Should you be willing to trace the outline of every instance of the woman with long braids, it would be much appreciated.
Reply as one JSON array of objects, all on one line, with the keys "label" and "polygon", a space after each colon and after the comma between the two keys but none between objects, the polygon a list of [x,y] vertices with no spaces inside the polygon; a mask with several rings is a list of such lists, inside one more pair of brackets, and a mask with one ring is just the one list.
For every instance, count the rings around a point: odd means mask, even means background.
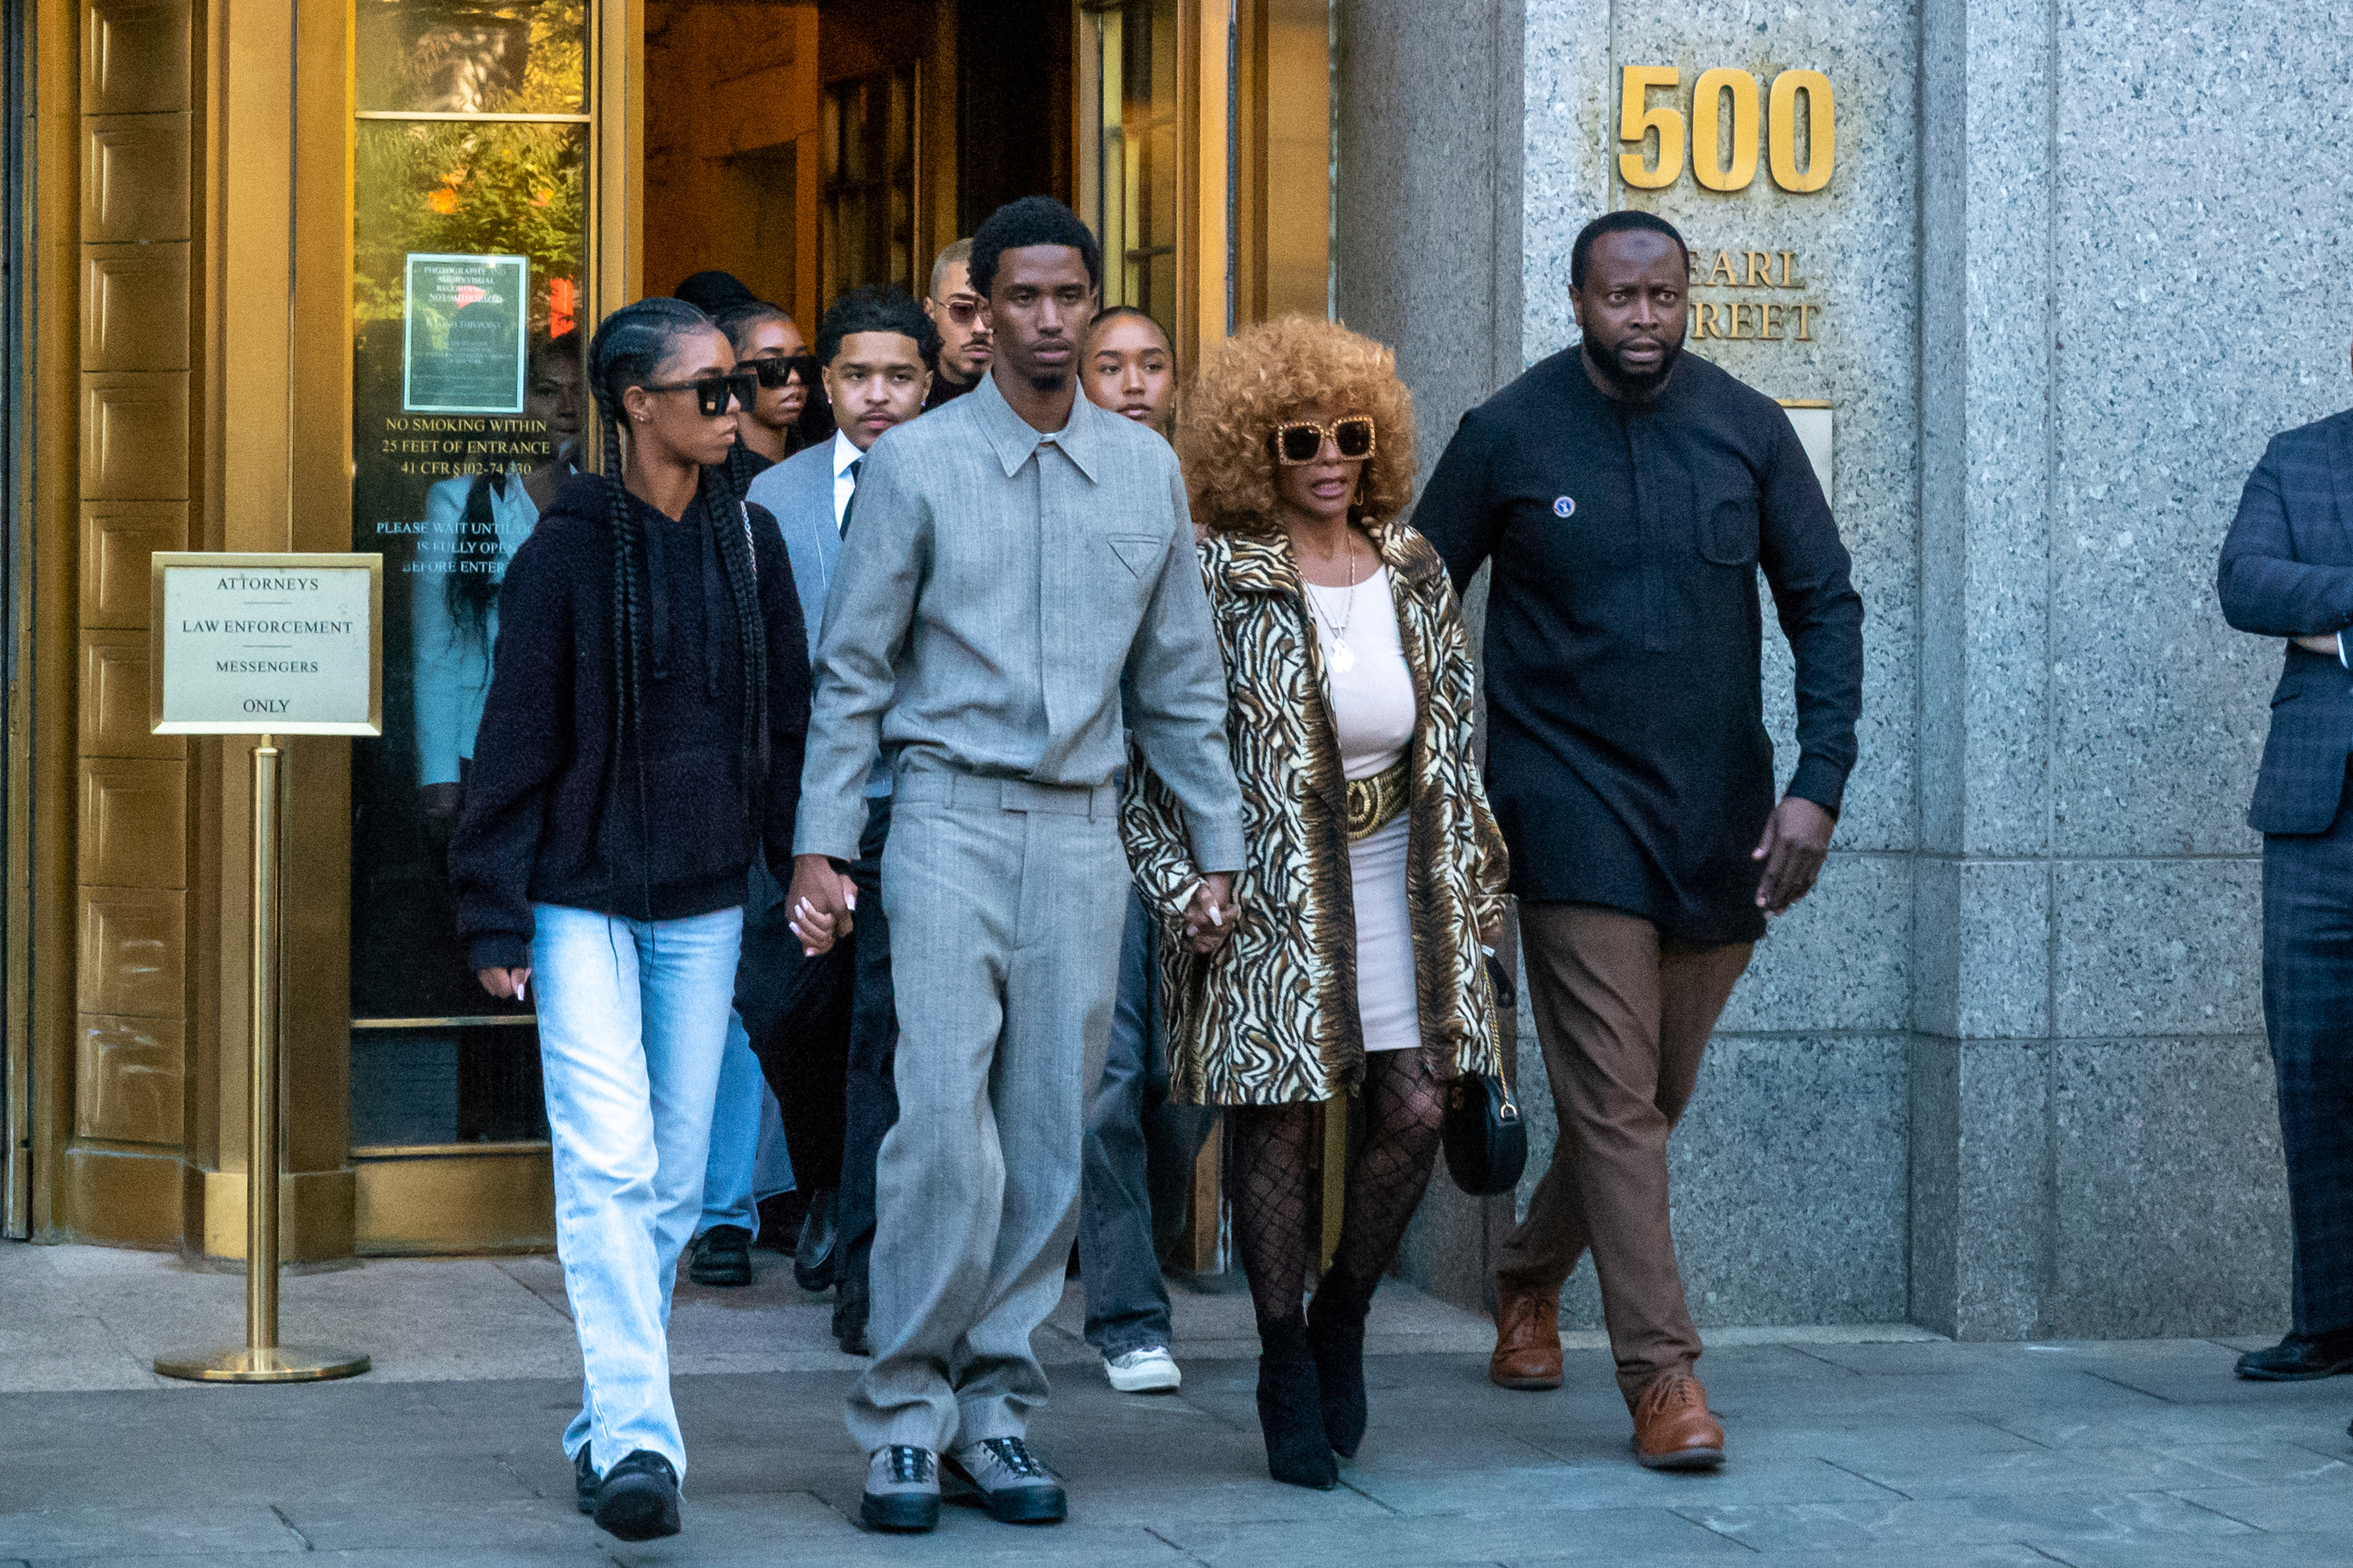
[{"label": "woman with long braids", "polygon": [[604,425],[602,472],[568,480],[507,570],[496,667],[477,740],[470,785],[449,856],[461,929],[480,983],[494,995],[535,1003],[554,1152],[559,1249],[586,1368],[585,1403],[565,1434],[584,1512],[626,1541],[676,1533],[685,1457],[670,1388],[665,1331],[676,1265],[701,1208],[710,1122],[731,1009],[748,869],[763,845],[773,864],[788,864],[808,710],[807,642],[786,553],[773,518],[738,497],[726,475],[738,406],[753,395],[726,340],[694,306],[656,298],[621,309],[598,328],[590,348],[589,385]]},{"label": "woman with long braids", "polygon": [[[1367,1425],[1361,1351],[1368,1305],[1430,1179],[1440,1141],[1442,1079],[1500,1068],[1485,959],[1504,910],[1505,858],[1472,754],[1474,672],[1456,601],[1438,554],[1396,515],[1409,500],[1415,470],[1412,407],[1388,350],[1335,323],[1289,316],[1243,331],[1196,384],[1179,416],[1177,438],[1229,683],[1229,743],[1245,801],[1246,866],[1234,883],[1244,916],[1228,942],[1182,923],[1199,877],[1174,798],[1134,756],[1124,821],[1138,888],[1160,911],[1173,1100],[1229,1107],[1235,1230],[1262,1341],[1257,1401],[1272,1477],[1303,1487],[1331,1488]],[[1343,1092],[1357,1100],[1364,1135],[1349,1163],[1337,1251],[1303,1313],[1311,1265],[1310,1185],[1323,1101]]]}]

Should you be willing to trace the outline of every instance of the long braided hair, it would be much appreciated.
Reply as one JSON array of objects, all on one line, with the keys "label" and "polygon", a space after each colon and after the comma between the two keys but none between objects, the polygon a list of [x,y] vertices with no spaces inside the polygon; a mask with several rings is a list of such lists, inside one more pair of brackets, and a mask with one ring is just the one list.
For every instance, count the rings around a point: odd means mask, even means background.
[{"label": "long braided hair", "polygon": [[[629,387],[650,384],[679,337],[712,329],[709,317],[683,300],[656,297],[623,307],[599,326],[590,345],[589,383],[602,425],[602,474],[611,535],[615,726],[611,765],[617,772],[623,752],[635,751],[640,825],[649,825],[644,792],[642,745],[650,598],[661,586],[646,581],[644,535],[623,480],[623,395]],[[739,729],[740,761],[755,843],[765,816],[768,748],[766,652],[749,515],[726,463],[701,470],[699,491],[705,524],[712,530],[734,612],[743,695]],[[716,668],[708,672],[714,698],[718,679]]]}]

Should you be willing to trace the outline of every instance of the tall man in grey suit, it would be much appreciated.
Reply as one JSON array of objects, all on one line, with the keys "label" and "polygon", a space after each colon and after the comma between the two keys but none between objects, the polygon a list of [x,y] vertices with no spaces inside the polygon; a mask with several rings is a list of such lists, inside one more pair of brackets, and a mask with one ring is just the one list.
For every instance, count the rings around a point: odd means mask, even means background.
[{"label": "tall man in grey suit", "polygon": [[2292,1331],[2277,1345],[2241,1356],[2239,1375],[2263,1380],[2302,1380],[2353,1372],[2353,805],[2348,805],[2348,757],[2353,757],[2353,677],[2347,661],[2353,637],[2353,409],[2274,437],[2251,476],[2221,552],[2217,586],[2227,622],[2241,630],[2286,640],[2284,668],[2272,701],[2270,727],[2247,823],[2263,835],[2263,1006],[2275,1074],[2294,1237]]},{"label": "tall man in grey suit", "polygon": [[[830,439],[761,473],[751,485],[748,497],[777,518],[790,559],[815,660],[823,610],[866,453],[884,432],[918,416],[926,402],[943,345],[928,314],[902,291],[864,287],[845,293],[828,309],[818,331],[816,355],[838,429]],[[829,1277],[837,1294],[832,1330],[846,1352],[869,1355],[869,1263],[874,1220],[875,1162],[881,1141],[897,1116],[892,1062],[897,1037],[888,931],[879,899],[880,866],[892,818],[890,770],[879,760],[866,786],[867,816],[851,876],[865,897],[869,918],[849,957],[854,968],[841,1089],[839,1186],[829,1198],[835,1239],[828,1260],[797,1256],[795,1272],[804,1285],[821,1289]],[[772,1041],[772,1082],[783,1104],[800,1095],[834,1092],[838,1083],[831,1072],[797,1070],[810,1056],[821,1063],[838,1059],[827,1048],[804,1053],[805,1038]]]},{"label": "tall man in grey suit", "polygon": [[880,1149],[871,1278],[874,1359],[847,1405],[849,1430],[871,1457],[861,1515],[873,1529],[929,1530],[937,1519],[939,1456],[1005,1521],[1060,1521],[1065,1496],[1025,1445],[1027,1420],[1049,1392],[1029,1338],[1057,1302],[1075,1228],[1085,1102],[1103,1070],[1129,880],[1116,819],[1123,715],[1147,759],[1182,803],[1204,881],[1193,902],[1199,922],[1229,931],[1239,917],[1228,873],[1243,863],[1240,799],[1224,736],[1224,686],[1176,457],[1158,437],[1076,395],[1080,340],[1100,292],[1102,253],[1092,233],[1060,203],[1031,196],[997,210],[975,235],[970,280],[988,303],[996,347],[989,376],[963,399],[883,435],[869,454],[826,607],[789,907],[808,946],[823,947],[853,918],[854,889],[841,869],[858,852],[865,780],[879,746],[893,767],[894,818],[881,875],[901,1036],[894,1067],[901,1118]]}]

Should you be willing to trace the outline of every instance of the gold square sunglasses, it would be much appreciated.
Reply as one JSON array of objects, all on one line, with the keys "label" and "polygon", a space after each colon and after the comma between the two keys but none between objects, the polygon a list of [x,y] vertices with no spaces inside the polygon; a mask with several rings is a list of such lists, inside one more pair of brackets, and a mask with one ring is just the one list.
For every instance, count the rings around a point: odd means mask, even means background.
[{"label": "gold square sunglasses", "polygon": [[1293,421],[1277,426],[1269,438],[1277,462],[1284,466],[1302,466],[1316,461],[1325,440],[1330,438],[1343,460],[1357,460],[1370,457],[1376,449],[1376,426],[1370,416],[1345,416],[1328,426],[1312,421]]}]

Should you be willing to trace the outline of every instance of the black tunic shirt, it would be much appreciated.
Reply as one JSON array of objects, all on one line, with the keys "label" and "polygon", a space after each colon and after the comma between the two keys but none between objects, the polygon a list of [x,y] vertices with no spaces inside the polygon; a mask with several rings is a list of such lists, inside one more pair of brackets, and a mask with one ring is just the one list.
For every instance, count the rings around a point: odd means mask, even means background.
[{"label": "black tunic shirt", "polygon": [[1525,900],[1596,904],[1650,919],[1670,938],[1708,944],[1756,940],[1766,924],[1754,901],[1762,866],[1750,858],[1774,803],[1775,759],[1762,718],[1760,563],[1795,658],[1799,757],[1788,791],[1836,813],[1855,753],[1862,668],[1862,604],[1850,581],[1850,560],[1806,454],[1783,410],[1715,365],[1684,354],[1662,395],[1648,404],[1620,403],[1596,389],[1574,347],[1543,361],[1462,419],[1412,518],[1443,555],[1459,588],[1493,557],[1485,644],[1491,798],[1510,850],[1514,891]]}]

